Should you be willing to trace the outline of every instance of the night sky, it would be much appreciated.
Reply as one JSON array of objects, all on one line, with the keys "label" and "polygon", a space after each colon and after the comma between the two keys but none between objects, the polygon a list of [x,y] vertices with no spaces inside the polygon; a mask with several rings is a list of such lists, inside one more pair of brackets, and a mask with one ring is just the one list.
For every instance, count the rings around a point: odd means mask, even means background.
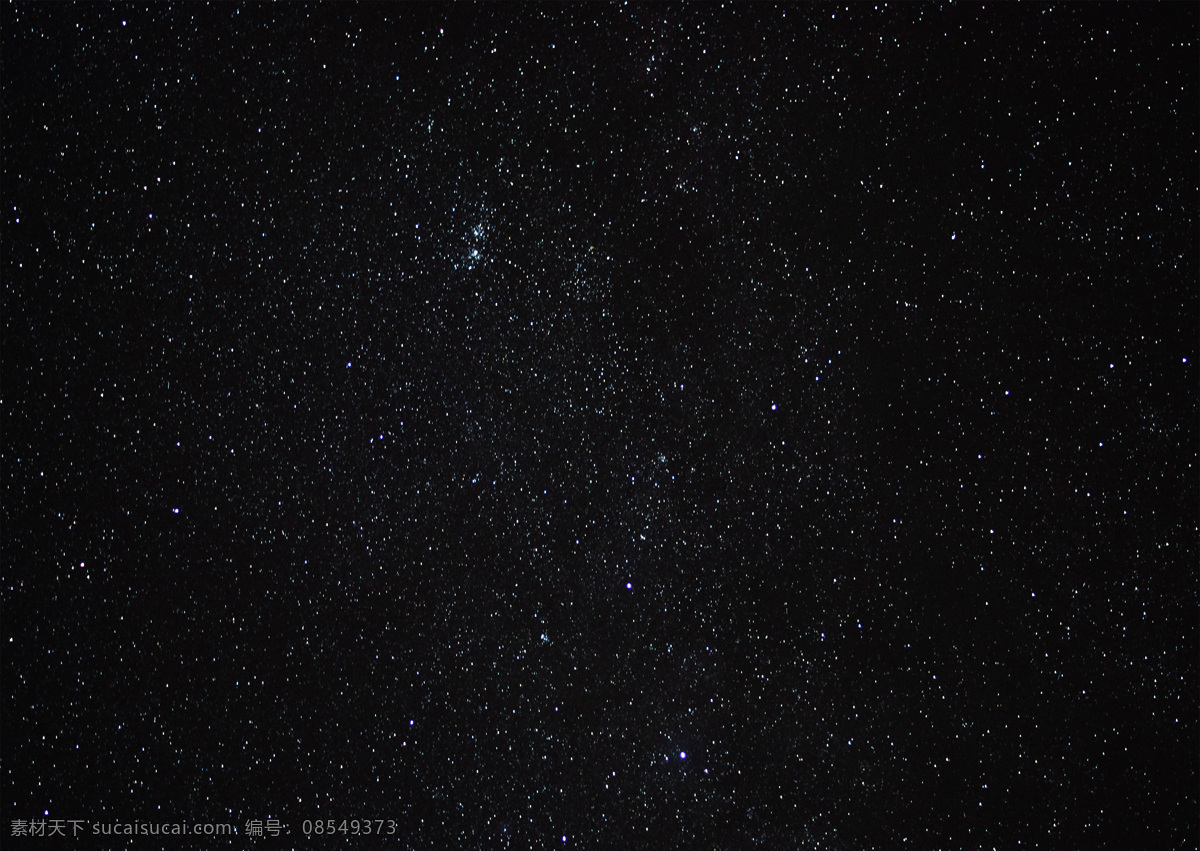
[{"label": "night sky", "polygon": [[[9,838],[12,819],[245,822],[276,817],[291,835],[207,841],[203,847],[748,849],[1198,847],[1198,240],[1200,5],[409,5],[5,3],[2,14],[3,839],[17,849],[83,842]],[[304,819],[394,821],[391,837],[304,837]],[[108,847],[194,847],[147,838],[111,841]]]}]

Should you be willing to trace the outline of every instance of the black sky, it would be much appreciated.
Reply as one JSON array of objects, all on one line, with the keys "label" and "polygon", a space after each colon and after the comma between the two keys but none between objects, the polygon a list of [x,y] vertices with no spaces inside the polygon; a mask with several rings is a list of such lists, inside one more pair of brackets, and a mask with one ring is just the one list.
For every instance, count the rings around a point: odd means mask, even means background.
[{"label": "black sky", "polygon": [[[965,5],[8,4],[3,11],[3,832],[19,820],[232,822],[232,847],[597,848],[1197,847],[1197,538],[1198,6],[1194,4]],[[389,819],[391,837],[304,837],[305,820]],[[247,821],[272,817],[292,832],[278,839],[245,837]]]}]

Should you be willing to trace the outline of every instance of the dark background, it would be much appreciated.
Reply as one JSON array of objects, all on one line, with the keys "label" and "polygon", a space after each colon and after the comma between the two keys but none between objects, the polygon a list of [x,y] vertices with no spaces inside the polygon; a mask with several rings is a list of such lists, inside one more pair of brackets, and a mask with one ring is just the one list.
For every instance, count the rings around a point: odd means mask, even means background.
[{"label": "dark background", "polygon": [[3,818],[105,821],[284,821],[292,836],[262,845],[374,847],[380,840],[303,838],[303,819],[395,818],[397,848],[1197,847],[1197,141],[1197,5],[949,5],[145,5],[5,3],[3,14]]}]

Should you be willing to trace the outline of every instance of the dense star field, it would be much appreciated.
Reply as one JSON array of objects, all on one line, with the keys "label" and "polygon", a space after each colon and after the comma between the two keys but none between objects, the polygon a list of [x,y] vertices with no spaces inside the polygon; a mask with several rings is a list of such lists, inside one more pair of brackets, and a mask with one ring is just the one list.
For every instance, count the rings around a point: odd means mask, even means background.
[{"label": "dense star field", "polygon": [[[8,2],[3,11],[3,838],[16,849],[71,841],[11,837],[13,820],[231,822],[239,833],[203,847],[748,849],[1198,847],[1198,168],[1200,8],[1196,4],[1017,6],[63,4]],[[306,820],[386,819],[383,837],[304,836]],[[279,819],[284,836],[249,839],[247,821]],[[188,842],[128,838],[109,847],[189,847]]]}]

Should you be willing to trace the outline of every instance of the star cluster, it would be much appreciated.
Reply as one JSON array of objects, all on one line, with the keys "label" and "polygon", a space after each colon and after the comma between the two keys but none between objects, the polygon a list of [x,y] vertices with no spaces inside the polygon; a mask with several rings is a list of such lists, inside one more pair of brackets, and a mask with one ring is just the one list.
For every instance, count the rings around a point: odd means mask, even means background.
[{"label": "star cluster", "polygon": [[389,848],[1195,847],[1197,839],[1197,151],[1200,13],[1195,5],[579,5],[15,4],[3,13],[3,804],[6,818],[283,820],[296,843],[303,820],[394,819]]}]

